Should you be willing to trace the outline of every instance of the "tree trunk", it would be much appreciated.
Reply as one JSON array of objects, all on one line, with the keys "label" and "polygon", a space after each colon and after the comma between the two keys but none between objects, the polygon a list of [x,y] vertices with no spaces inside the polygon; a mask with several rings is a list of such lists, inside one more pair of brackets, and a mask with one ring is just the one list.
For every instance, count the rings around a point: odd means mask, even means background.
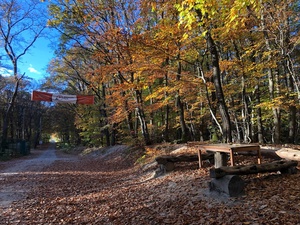
[{"label": "tree trunk", "polygon": [[150,145],[151,144],[150,135],[149,137],[148,127],[145,119],[145,115],[143,110],[141,108],[137,107],[136,110],[137,116],[139,120],[141,127],[141,131],[146,145]]},{"label": "tree trunk", "polygon": [[[134,124],[133,117],[133,111],[130,107],[126,98],[125,97],[124,104],[124,108],[126,113],[126,117],[127,125],[129,132],[129,134],[134,140],[137,136],[137,130]],[[119,82],[122,84],[123,84],[125,79],[124,78],[121,72],[122,71],[118,71],[117,73],[119,78]],[[122,91],[121,94],[123,98],[127,95],[126,94],[125,91]],[[131,83],[134,80],[133,75],[131,75]],[[119,63],[119,58],[118,61]]]},{"label": "tree trunk", "polygon": [[230,119],[227,107],[226,105],[223,91],[220,77],[221,77],[220,69],[219,64],[219,58],[217,49],[215,44],[211,36],[210,32],[206,32],[206,37],[208,48],[211,54],[213,79],[216,92],[217,104],[218,102],[219,110],[221,115],[223,132],[223,140],[227,143],[231,142],[232,140],[231,127]]},{"label": "tree trunk", "polygon": [[[281,131],[280,124],[280,111],[279,107],[272,106],[273,119],[274,129],[273,142],[276,143],[280,143],[280,129]],[[271,67],[270,69],[269,67],[267,72],[268,76],[269,82],[269,87],[270,101],[273,101],[274,99],[274,79],[272,71]],[[271,60],[271,56],[269,56],[268,59],[268,61]]]},{"label": "tree trunk", "polygon": [[[164,136],[164,141],[169,142],[169,113],[170,109],[169,104],[166,104],[165,108],[164,121],[164,126],[165,126],[163,134]],[[166,88],[166,90],[167,90],[169,84],[168,81],[169,77],[168,79],[168,72],[165,72],[164,81],[164,85]],[[167,91],[166,91],[165,90],[164,97],[166,99],[167,99],[169,95]],[[166,59],[166,64],[169,65],[169,58]]]},{"label": "tree trunk", "polygon": [[110,141],[110,134],[108,126],[108,118],[107,114],[105,101],[106,97],[106,87],[104,83],[102,83],[102,91],[103,103],[100,109],[100,113],[103,119],[103,125],[101,125],[105,127],[103,131],[103,132],[105,136],[105,138],[106,146],[110,146],[111,142]]},{"label": "tree trunk", "polygon": [[184,111],[184,105],[181,101],[181,99],[178,93],[178,96],[176,98],[176,104],[179,110],[179,116],[181,132],[181,140],[184,144],[185,143],[189,140],[188,137],[188,130],[185,122]]},{"label": "tree trunk", "polygon": [[[280,143],[280,116],[280,108],[278,107],[273,106],[272,109],[273,117],[274,131],[273,142],[276,143]],[[273,73],[272,68],[267,68],[267,73],[269,85],[269,92],[271,104],[273,104],[273,102],[275,98],[275,86],[276,84],[277,94],[278,92],[278,80],[274,78],[274,74]],[[267,62],[271,62],[272,61],[272,57],[271,52],[272,50],[270,42],[270,39],[265,27],[265,23],[264,12],[262,12],[261,21],[261,29],[263,30],[263,34],[264,34],[266,48],[269,53],[267,58]]]},{"label": "tree trunk", "polygon": [[[125,100],[124,105],[126,111],[126,115],[127,125],[130,135],[132,138],[136,138],[136,133],[134,127],[133,119],[132,117],[132,113],[128,106],[128,102],[129,101]],[[123,93],[123,97],[125,95],[124,91]]]},{"label": "tree trunk", "polygon": [[[133,118],[132,113],[133,115],[132,109],[129,107],[127,99],[125,98],[124,102],[123,102],[126,115],[126,119],[127,125],[129,132],[129,134],[133,139],[137,137],[137,134],[134,125]],[[119,82],[122,83],[124,83],[124,79],[120,71],[118,71]],[[123,98],[127,95],[126,94],[125,91],[122,91],[121,94]]]},{"label": "tree trunk", "polygon": [[[263,135],[263,131],[262,114],[260,106],[259,108],[258,106],[256,110],[257,130],[257,139],[260,144],[264,143]],[[259,78],[256,86],[255,89],[255,96],[257,105],[259,105],[261,101],[260,100],[260,87]]]},{"label": "tree trunk", "polygon": [[[154,112],[152,111],[150,112],[149,113],[149,120],[150,130],[149,135],[150,133],[150,138],[151,140],[155,140],[156,142],[157,138],[157,133],[154,117]],[[151,96],[153,93],[151,85],[148,86],[148,90]],[[150,108],[152,104],[153,106],[153,98],[150,98],[149,100]]]},{"label": "tree trunk", "polygon": [[168,104],[165,107],[164,123],[165,128],[164,131],[164,141],[169,142],[170,138],[169,137],[169,114],[170,108]]},{"label": "tree trunk", "polygon": [[290,93],[293,93],[294,85],[292,81],[292,76],[289,75],[288,70],[287,61],[285,61],[284,69],[287,74],[286,80],[287,84],[288,92],[289,90],[288,100],[295,104],[289,104],[289,143],[295,143],[296,129],[296,124],[297,126],[296,120],[297,116],[297,111],[295,97]]},{"label": "tree trunk", "polygon": [[274,120],[273,118],[274,128],[274,143],[278,144],[278,143],[282,142],[280,141],[281,125],[281,115],[279,107],[273,107],[273,109],[272,109]]},{"label": "tree trunk", "polygon": [[150,145],[151,143],[150,137],[146,120],[143,108],[142,109],[142,104],[143,104],[141,91],[137,90],[135,91],[136,95],[136,103],[137,101],[136,113],[140,123],[141,127],[141,131],[146,145]]},{"label": "tree trunk", "polygon": [[112,146],[116,145],[116,139],[117,127],[116,123],[113,123],[112,126],[111,134],[110,143],[111,147]]},{"label": "tree trunk", "polygon": [[[250,137],[251,131],[251,121],[250,110],[251,112],[249,105],[250,105],[247,97],[246,88],[246,79],[244,71],[242,73],[242,100],[243,104],[242,115],[242,121],[243,128],[242,126],[243,136],[243,142],[246,143],[251,141]],[[235,42],[233,42],[236,53],[238,59],[242,62],[242,61],[238,47]],[[237,131],[239,134],[238,130]]]},{"label": "tree trunk", "polygon": [[244,143],[245,143],[251,142],[250,135],[251,126],[250,128],[251,121],[250,116],[249,110],[250,111],[249,103],[247,99],[246,93],[246,89],[244,79],[244,75],[242,79],[243,79],[242,95],[243,105],[244,107],[242,111],[243,121],[243,135]]},{"label": "tree trunk", "polygon": [[[180,93],[178,89],[177,94],[176,101],[176,105],[178,109],[179,115],[180,124],[181,132],[181,140],[184,144],[185,143],[189,140],[189,133],[186,125],[184,113],[184,103],[182,103]],[[179,62],[178,60],[177,74],[177,80],[178,82],[181,78],[182,66],[180,60]],[[178,58],[179,61],[180,56],[179,54],[177,58]]]}]

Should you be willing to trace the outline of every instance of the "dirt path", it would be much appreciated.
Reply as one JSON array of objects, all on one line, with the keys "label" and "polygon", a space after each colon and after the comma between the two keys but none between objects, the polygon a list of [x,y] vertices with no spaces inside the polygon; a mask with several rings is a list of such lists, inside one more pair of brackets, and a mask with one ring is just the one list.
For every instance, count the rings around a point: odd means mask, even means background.
[{"label": "dirt path", "polygon": [[22,200],[26,198],[26,195],[34,184],[31,179],[30,182],[26,177],[26,175],[31,174],[33,175],[41,171],[46,167],[58,160],[68,160],[61,156],[56,154],[55,149],[55,144],[51,143],[47,148],[38,150],[33,150],[29,156],[24,157],[10,161],[4,162],[0,162],[1,167],[0,174],[0,209],[2,208],[4,210],[10,206],[13,202]]}]

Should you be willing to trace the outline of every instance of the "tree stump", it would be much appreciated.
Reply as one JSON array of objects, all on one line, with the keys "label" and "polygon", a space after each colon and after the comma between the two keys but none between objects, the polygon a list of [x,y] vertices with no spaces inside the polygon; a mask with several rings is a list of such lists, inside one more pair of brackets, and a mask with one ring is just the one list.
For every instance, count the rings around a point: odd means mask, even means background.
[{"label": "tree stump", "polygon": [[245,194],[244,190],[245,186],[245,183],[239,176],[235,175],[227,175],[220,178],[212,178],[212,179],[209,183],[209,187],[210,191],[215,191],[223,193],[225,193],[231,197],[237,197]]}]

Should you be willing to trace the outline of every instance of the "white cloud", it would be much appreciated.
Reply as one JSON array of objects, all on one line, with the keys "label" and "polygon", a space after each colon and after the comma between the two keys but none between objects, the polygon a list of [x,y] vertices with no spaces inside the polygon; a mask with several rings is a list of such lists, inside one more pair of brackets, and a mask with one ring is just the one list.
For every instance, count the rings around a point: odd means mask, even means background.
[{"label": "white cloud", "polygon": [[28,69],[31,73],[40,74],[42,73],[38,71],[34,68],[33,67],[30,63],[30,65]]},{"label": "white cloud", "polygon": [[1,75],[5,77],[7,77],[13,75],[13,70],[8,69],[3,67],[0,67],[0,75]]}]

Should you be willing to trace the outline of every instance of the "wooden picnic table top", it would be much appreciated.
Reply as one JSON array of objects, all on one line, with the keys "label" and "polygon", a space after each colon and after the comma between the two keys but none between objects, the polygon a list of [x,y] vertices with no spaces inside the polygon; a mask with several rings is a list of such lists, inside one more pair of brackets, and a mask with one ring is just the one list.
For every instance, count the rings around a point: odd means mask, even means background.
[{"label": "wooden picnic table top", "polygon": [[257,144],[207,144],[203,145],[199,145],[199,148],[203,149],[203,150],[221,152],[228,152],[235,151],[233,152],[244,151],[256,151],[260,150],[260,146]]}]

